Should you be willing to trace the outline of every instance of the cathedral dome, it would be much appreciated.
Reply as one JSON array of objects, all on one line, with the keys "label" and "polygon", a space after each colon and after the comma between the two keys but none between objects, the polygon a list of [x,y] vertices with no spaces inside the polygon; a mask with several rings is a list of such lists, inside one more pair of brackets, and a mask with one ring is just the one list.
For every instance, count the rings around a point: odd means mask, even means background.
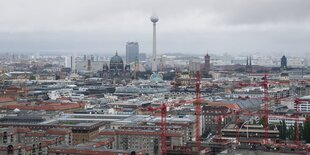
[{"label": "cathedral dome", "polygon": [[154,73],[150,76],[150,80],[151,82],[160,83],[158,82],[163,82],[163,75],[158,73]]},{"label": "cathedral dome", "polygon": [[119,57],[117,52],[116,52],[115,56],[112,57],[110,61],[110,70],[123,70],[124,65],[123,60],[120,56]]}]

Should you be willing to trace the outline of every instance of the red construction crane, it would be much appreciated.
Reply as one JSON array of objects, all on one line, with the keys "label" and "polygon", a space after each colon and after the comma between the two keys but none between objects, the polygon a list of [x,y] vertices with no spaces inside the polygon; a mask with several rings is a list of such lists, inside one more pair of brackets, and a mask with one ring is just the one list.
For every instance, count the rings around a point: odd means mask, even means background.
[{"label": "red construction crane", "polygon": [[218,115],[218,121],[217,119],[218,126],[217,133],[220,138],[221,136],[222,123],[223,119],[222,121],[223,117],[222,115]]},{"label": "red construction crane", "polygon": [[264,100],[263,98],[264,104],[264,131],[265,129],[264,134],[264,144],[267,144],[268,142],[268,97],[269,99],[268,92],[268,85],[267,74],[265,74],[263,80],[264,78],[264,82],[263,83],[253,84],[245,84],[239,83],[240,86],[263,86],[264,88]]},{"label": "red construction crane", "polygon": [[198,153],[200,150],[200,145],[201,147],[200,138],[200,118],[201,114],[200,93],[200,87],[201,83],[200,79],[200,75],[199,71],[197,71],[196,76],[196,142]]},{"label": "red construction crane", "polygon": [[164,155],[168,154],[167,153],[166,139],[167,135],[167,107],[173,107],[176,105],[192,103],[196,104],[196,139],[197,151],[199,152],[201,147],[200,136],[200,124],[201,106],[201,101],[202,101],[200,97],[200,74],[198,71],[196,74],[196,99],[194,103],[193,100],[184,101],[176,103],[176,102],[167,103],[162,103],[160,107],[155,108],[151,107],[148,108],[149,111],[157,111],[157,110],[161,111],[161,129],[162,131],[161,136],[161,140],[162,146],[161,144],[162,154]]},{"label": "red construction crane", "polygon": [[[167,153],[166,138],[167,140],[167,107],[174,107],[176,103],[178,105],[182,104],[186,104],[193,103],[193,100],[189,100],[187,101],[183,101],[178,103],[174,102],[167,103],[162,103],[160,107],[152,108],[154,107],[149,107],[148,110],[151,111],[160,111],[161,113],[161,140],[162,146],[161,144],[162,155],[166,155]],[[200,139],[199,137],[197,140],[196,138],[196,143],[199,144],[200,144]],[[198,140],[199,142],[197,142]]]},{"label": "red construction crane", "polygon": [[166,155],[167,153],[166,139],[167,125],[166,118],[167,120],[167,107],[165,103],[162,103],[160,107],[156,108],[149,107],[149,111],[153,111],[160,110],[161,112],[161,133],[162,131],[161,136],[161,145],[162,155]]},{"label": "red construction crane", "polygon": [[230,113],[222,115],[218,115],[217,120],[217,125],[218,123],[217,129],[217,133],[220,138],[222,136],[221,132],[222,128],[222,124],[223,120],[226,120],[224,119],[232,117],[233,113],[231,111]]},{"label": "red construction crane", "polygon": [[268,97],[269,99],[268,94],[268,87],[267,74],[265,74],[264,79],[264,131],[265,129],[264,136],[264,144],[267,144],[268,142]]},{"label": "red construction crane", "polygon": [[[242,87],[250,87],[248,86],[256,87],[260,87],[265,85],[265,80],[263,82],[253,83],[245,83],[239,82],[237,87],[239,88]],[[272,86],[289,86],[290,83],[288,82],[283,81],[273,82],[267,81],[267,86],[268,88]],[[265,78],[265,76],[267,76],[268,79],[268,75],[266,75],[263,77],[264,80]]]},{"label": "red construction crane", "polygon": [[236,122],[237,128],[237,139],[236,137],[237,145],[240,141],[240,127],[242,126],[239,126],[241,122],[240,118],[237,118]]},{"label": "red construction crane", "polygon": [[[300,120],[299,115],[299,104],[301,104],[301,102],[310,102],[310,99],[304,99],[296,98],[294,101],[296,105],[296,111],[295,116],[291,116],[277,115],[270,115],[267,113],[268,114],[268,118],[281,119],[293,120],[294,121],[297,123],[296,126],[296,130],[295,135],[296,133],[296,138],[295,145],[289,144],[290,143],[284,144],[288,146],[286,147],[293,146],[297,146],[295,147],[301,146],[298,148],[305,146],[300,144],[299,134],[300,136],[299,125]],[[239,128],[237,128],[237,142],[239,142],[240,138]],[[253,116],[255,115],[260,116],[260,114],[258,113],[252,113],[250,114],[246,114],[244,115]],[[307,119],[301,121],[307,122],[310,122],[310,119],[306,118]],[[240,124],[240,119],[237,119],[237,124]],[[242,114],[243,115],[245,114],[244,113]],[[238,113],[240,113],[239,111]],[[265,114],[264,115],[265,117]],[[267,120],[268,122],[268,119]]]}]

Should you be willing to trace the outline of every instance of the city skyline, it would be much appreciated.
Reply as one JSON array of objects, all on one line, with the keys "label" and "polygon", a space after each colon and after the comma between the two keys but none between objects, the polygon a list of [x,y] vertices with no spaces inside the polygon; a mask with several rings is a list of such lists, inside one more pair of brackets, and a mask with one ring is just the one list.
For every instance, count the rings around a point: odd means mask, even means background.
[{"label": "city skyline", "polygon": [[310,14],[308,10],[310,1],[277,0],[249,1],[238,0],[233,2],[208,0],[191,2],[181,1],[143,1],[125,2],[122,6],[113,1],[93,1],[89,2],[81,1],[47,1],[43,2],[35,0],[31,2],[11,1],[1,1],[0,30],[0,52],[37,52],[46,53],[50,52],[67,53],[81,53],[85,52],[109,54],[113,54],[116,49],[121,53],[125,52],[124,44],[129,41],[135,41],[140,43],[140,51],[148,54],[152,53],[152,26],[148,19],[154,11],[161,17],[161,21],[157,28],[158,38],[157,53],[186,53],[190,52],[202,55],[208,51],[215,53],[228,53],[233,55],[244,54],[267,53],[304,56],[309,52],[308,44],[309,36]]}]

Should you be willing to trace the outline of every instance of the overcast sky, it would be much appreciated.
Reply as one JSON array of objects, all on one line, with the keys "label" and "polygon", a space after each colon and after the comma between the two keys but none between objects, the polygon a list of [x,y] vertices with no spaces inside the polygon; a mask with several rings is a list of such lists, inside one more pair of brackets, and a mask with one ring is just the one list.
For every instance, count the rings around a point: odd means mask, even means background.
[{"label": "overcast sky", "polygon": [[216,54],[221,53],[229,53],[234,55],[243,54],[267,53],[277,54],[298,55],[302,56],[310,54],[310,0],[0,0],[0,52],[38,52],[45,53],[52,52],[99,53],[111,55],[117,50],[124,55],[125,51],[125,45],[127,41],[137,41],[140,45],[140,52],[151,53],[152,46],[152,24],[149,18],[155,12],[159,18],[157,29],[158,53],[170,53],[174,52],[202,54],[207,52]]}]

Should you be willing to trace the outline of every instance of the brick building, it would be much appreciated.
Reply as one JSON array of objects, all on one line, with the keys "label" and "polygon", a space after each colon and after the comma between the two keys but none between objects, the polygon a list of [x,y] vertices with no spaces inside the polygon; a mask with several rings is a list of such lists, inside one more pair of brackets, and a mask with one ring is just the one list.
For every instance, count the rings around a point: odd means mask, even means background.
[{"label": "brick building", "polygon": [[15,128],[9,127],[7,128],[1,128],[0,131],[0,155],[24,155],[28,154],[35,155],[43,155],[48,154],[48,148],[52,146],[56,146],[62,144],[71,145],[71,131],[67,129],[57,129],[57,128],[44,131],[35,131],[31,130],[28,128]]},{"label": "brick building", "polygon": [[105,125],[105,123],[101,121],[83,121],[63,120],[56,120],[52,121],[46,121],[49,123],[33,124],[12,123],[7,122],[5,123],[0,123],[0,127],[7,127],[24,128],[28,128],[34,130],[46,130],[54,128],[59,128],[70,129],[72,132],[72,144],[77,145],[75,144],[86,143],[90,141],[91,141],[97,137],[99,132],[99,128]]},{"label": "brick building", "polygon": [[[210,132],[214,134],[217,132],[218,127],[223,127],[227,124],[233,120],[233,118],[231,117],[226,117],[232,114],[232,110],[227,107],[223,106],[211,106],[207,105],[202,107],[202,133],[208,134]],[[217,124],[220,123],[221,123],[221,125]],[[223,120],[218,120],[221,119]]]}]

